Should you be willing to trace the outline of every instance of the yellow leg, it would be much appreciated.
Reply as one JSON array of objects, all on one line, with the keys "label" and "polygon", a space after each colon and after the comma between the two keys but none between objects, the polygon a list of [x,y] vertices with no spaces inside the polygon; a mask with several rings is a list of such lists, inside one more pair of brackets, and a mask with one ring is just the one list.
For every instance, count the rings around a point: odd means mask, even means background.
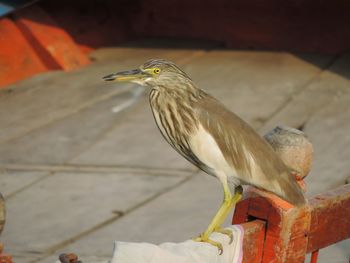
[{"label": "yellow leg", "polygon": [[236,204],[241,198],[242,196],[243,188],[240,186],[239,186],[235,188],[235,193],[233,197],[232,196],[230,206],[227,210],[224,216],[222,216],[220,220],[216,223],[218,224],[217,227],[219,228],[213,230],[216,232],[221,232],[216,230],[221,228],[221,226],[227,217],[229,213]]},{"label": "yellow leg", "polygon": [[228,187],[227,183],[223,183],[224,191],[224,200],[221,206],[209,225],[206,231],[203,233],[198,237],[193,240],[195,241],[202,242],[206,242],[218,247],[220,253],[221,255],[223,251],[222,246],[220,243],[210,240],[209,237],[210,236],[212,232],[219,232],[225,234],[226,234],[230,237],[231,241],[229,242],[232,242],[232,234],[230,231],[222,229],[221,226],[228,214],[232,208],[238,201],[241,198],[242,192],[241,190],[237,191],[233,197]]},{"label": "yellow leg", "polygon": [[231,205],[227,211],[226,210],[226,215],[222,217],[220,221],[219,220],[218,225],[214,230],[214,232],[217,232],[228,235],[230,239],[230,244],[231,244],[233,240],[233,236],[231,231],[223,228],[221,226],[226,218],[227,218],[228,213],[229,214],[233,207],[235,207],[236,203],[241,199],[243,190],[241,186],[237,186],[235,190],[235,193],[231,200]]}]

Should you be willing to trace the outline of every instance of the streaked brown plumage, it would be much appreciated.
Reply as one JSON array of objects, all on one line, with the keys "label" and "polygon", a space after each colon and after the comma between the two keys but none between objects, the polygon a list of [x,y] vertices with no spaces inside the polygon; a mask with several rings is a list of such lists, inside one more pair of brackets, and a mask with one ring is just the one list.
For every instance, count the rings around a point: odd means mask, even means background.
[{"label": "streaked brown plumage", "polygon": [[[208,242],[221,248],[219,244],[209,239],[209,235],[214,231],[226,233],[220,226],[230,209],[240,199],[240,184],[248,184],[272,192],[294,205],[302,205],[306,202],[302,191],[291,174],[288,168],[276,154],[270,145],[263,139],[245,122],[229,110],[221,103],[213,97],[197,87],[187,75],[173,63],[165,60],[150,60],[136,70],[107,75],[104,80],[131,81],[142,85],[151,87],[150,96],[150,103],[155,120],[162,134],[169,144],[185,158],[205,172],[216,177],[222,182],[224,189],[224,202],[206,231],[197,240]],[[236,188],[238,192],[235,196],[231,194]]]}]

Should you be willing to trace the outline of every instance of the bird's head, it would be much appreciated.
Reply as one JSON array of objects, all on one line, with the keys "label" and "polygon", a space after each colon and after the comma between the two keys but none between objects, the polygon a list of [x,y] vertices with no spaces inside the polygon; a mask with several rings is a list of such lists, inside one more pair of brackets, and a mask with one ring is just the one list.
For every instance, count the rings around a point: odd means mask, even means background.
[{"label": "bird's head", "polygon": [[108,75],[102,78],[106,81],[131,82],[139,84],[145,86],[157,86],[161,85],[163,86],[167,86],[185,81],[191,81],[189,77],[174,63],[166,60],[158,59],[153,59],[148,61],[138,68],[136,69],[114,73]]}]

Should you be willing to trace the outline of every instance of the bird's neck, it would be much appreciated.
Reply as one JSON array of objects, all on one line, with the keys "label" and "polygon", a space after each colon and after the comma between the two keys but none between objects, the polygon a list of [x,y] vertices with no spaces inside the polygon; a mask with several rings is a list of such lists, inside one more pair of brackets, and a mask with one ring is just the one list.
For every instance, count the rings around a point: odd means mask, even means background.
[{"label": "bird's neck", "polygon": [[[205,96],[205,92],[195,87],[192,89],[179,89],[160,86],[156,86],[151,89],[150,96],[150,103],[152,110],[155,115],[159,115],[159,119],[157,122],[161,120],[168,123],[173,127],[178,127],[182,131],[189,134],[198,126],[198,121],[195,117],[195,105],[197,101],[201,99]],[[159,127],[160,123],[157,123]]]},{"label": "bird's neck", "polygon": [[198,100],[202,99],[205,94],[205,92],[195,86],[191,79],[187,78],[178,78],[175,83],[171,78],[163,77],[162,78],[161,82],[151,84],[151,93],[159,95],[161,100],[165,103],[168,101],[173,101],[178,104],[186,104],[189,106],[193,106],[192,104],[197,102]]}]

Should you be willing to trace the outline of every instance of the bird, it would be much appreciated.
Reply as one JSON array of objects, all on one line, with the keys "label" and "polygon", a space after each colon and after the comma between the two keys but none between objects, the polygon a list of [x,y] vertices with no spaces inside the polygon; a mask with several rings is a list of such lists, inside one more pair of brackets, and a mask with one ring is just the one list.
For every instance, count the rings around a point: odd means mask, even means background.
[{"label": "bird", "polygon": [[218,232],[228,235],[232,243],[232,232],[222,227],[223,222],[235,205],[241,199],[243,190],[242,185],[250,185],[271,192],[295,206],[302,206],[306,201],[303,193],[292,174],[291,170],[278,156],[271,146],[248,124],[228,109],[225,105],[205,91],[199,88],[189,76],[173,62],[162,59],[151,59],[136,69],[113,73],[102,78],[106,81],[131,82],[150,88],[149,97],[150,106],[157,126],[166,141],[183,157],[206,173],[217,178],[222,184],[224,195],[222,204],[205,231],[192,240],[209,243],[218,248],[220,255],[223,251],[222,244],[210,239],[210,235],[214,232]]}]

